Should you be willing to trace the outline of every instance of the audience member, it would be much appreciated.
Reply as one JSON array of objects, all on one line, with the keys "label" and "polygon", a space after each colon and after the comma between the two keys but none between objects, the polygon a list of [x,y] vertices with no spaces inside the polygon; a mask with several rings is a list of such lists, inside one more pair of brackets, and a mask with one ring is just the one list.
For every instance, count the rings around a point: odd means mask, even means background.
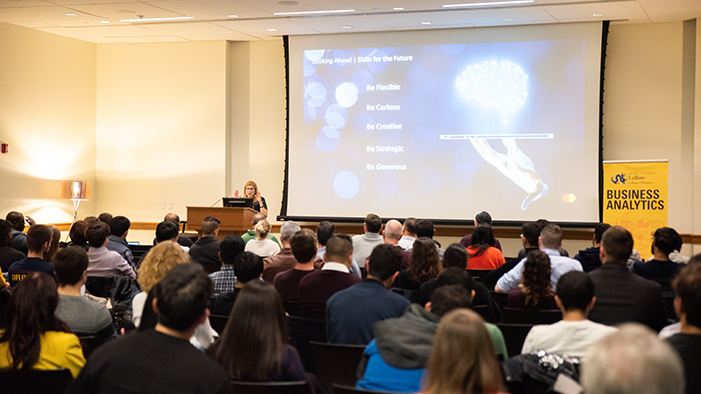
[{"label": "audience member", "polygon": [[419,237],[414,243],[412,251],[411,262],[409,268],[401,271],[396,280],[394,286],[402,289],[419,291],[422,284],[432,279],[437,278],[441,270],[441,264],[439,260],[438,251],[435,245],[431,239],[424,237]]},{"label": "audience member", "polygon": [[[682,270],[676,278],[674,285],[677,295],[674,304],[675,310],[680,319],[680,332],[668,338],[668,342],[679,354],[684,365],[686,380],[686,393],[701,393],[701,273],[701,264],[691,263]],[[699,258],[697,254],[692,260]]]},{"label": "audience member", "polygon": [[[539,219],[535,222],[539,229],[541,230],[550,224],[549,220],[543,219]],[[525,248],[520,250],[517,256],[519,260],[519,261],[525,258],[527,253]],[[561,247],[560,248],[559,246],[558,251],[560,255],[565,257],[569,257],[569,255],[568,251]]]},{"label": "audience member", "polygon": [[[398,220],[392,219],[387,222],[383,230],[383,240],[385,244],[393,245],[401,252],[402,260],[402,264],[401,269],[406,269],[409,267],[411,259],[411,252],[406,250],[399,245],[399,242],[402,236],[402,225]],[[413,241],[412,244],[413,247]]]},{"label": "audience member", "polygon": [[683,266],[670,260],[669,256],[681,242],[681,237],[674,228],[664,227],[656,230],[653,235],[653,241],[651,247],[653,255],[653,259],[646,262],[636,262],[631,267],[631,271],[636,274],[660,284],[662,292],[670,295],[673,293],[672,286],[672,281]]},{"label": "audience member", "polygon": [[124,216],[116,216],[110,221],[109,226],[111,235],[109,236],[109,240],[106,246],[108,250],[119,253],[126,262],[136,271],[136,263],[130,248],[126,240],[130,226],[130,220]]},{"label": "audience member", "polygon": [[299,294],[298,290],[301,279],[315,270],[314,264],[317,256],[317,238],[312,230],[303,229],[294,234],[290,242],[290,246],[297,263],[294,268],[277,274],[273,280],[273,284],[283,302],[292,301],[299,301]]},{"label": "audience member", "polygon": [[113,215],[110,213],[105,212],[98,215],[97,219],[102,222],[108,225],[109,226],[112,219],[113,219]]},{"label": "audience member", "polygon": [[592,242],[593,246],[581,251],[573,257],[581,263],[584,272],[590,272],[600,267],[602,263],[599,256],[600,252],[601,241],[603,234],[612,225],[605,223],[600,223],[595,227]]},{"label": "audience member", "polygon": [[433,223],[429,220],[425,219],[417,220],[415,227],[416,231],[416,235],[417,239],[423,237],[431,239],[434,243],[438,251],[439,260],[442,261],[443,257],[444,251],[439,242],[432,239],[435,233],[435,229]]},{"label": "audience member", "polygon": [[371,253],[375,246],[383,244],[383,237],[379,234],[382,230],[382,220],[378,215],[371,213],[365,217],[363,229],[364,233],[365,234],[353,236],[352,240],[353,246],[353,255],[358,263],[360,268],[364,269],[366,260]]},{"label": "audience member", "polygon": [[200,265],[189,263],[178,265],[168,272],[158,286],[152,307],[159,317],[155,329],[134,334],[117,341],[113,341],[95,350],[82,372],[69,388],[68,393],[213,393],[232,393],[229,376],[222,368],[193,346],[188,341],[197,327],[208,319],[207,303],[212,293],[212,283]]},{"label": "audience member", "polygon": [[462,309],[457,309],[445,315],[438,325],[432,352],[428,362],[424,393],[429,394],[462,393],[500,393],[503,389],[501,370],[489,334],[481,317],[473,311]]},{"label": "audience member", "polygon": [[[176,227],[176,232],[180,231],[181,222],[179,217],[177,214],[170,212],[172,213],[167,213],[164,217],[164,221],[168,221],[174,223]],[[187,252],[190,247],[192,247],[193,243],[189,237],[183,236],[178,235],[176,242],[180,245],[186,248],[185,251]],[[155,245],[158,241],[154,238],[153,244]]]},{"label": "audience member", "polygon": [[54,257],[58,251],[60,244],[61,232],[58,227],[54,226],[49,226],[52,232],[52,241],[50,247],[44,252],[43,260],[47,262],[53,262]]},{"label": "audience member", "polygon": [[213,281],[214,287],[212,298],[216,298],[223,294],[235,291],[236,280],[234,268],[233,264],[237,256],[245,250],[245,243],[241,237],[237,235],[229,235],[220,242],[218,256],[221,261],[221,270],[209,274],[210,279]]},{"label": "audience member", "polygon": [[505,259],[500,249],[493,246],[494,242],[494,238],[491,226],[487,224],[482,224],[475,228],[471,238],[472,243],[467,249],[469,256],[467,269],[474,269],[491,270],[497,268],[505,263]]},{"label": "audience member", "polygon": [[236,381],[247,381],[268,382],[309,380],[308,376],[305,372],[297,351],[288,344],[288,333],[285,314],[279,296],[271,284],[259,281],[251,281],[240,293],[227,324],[221,336],[207,352],[216,362],[227,370],[230,378]]},{"label": "audience member", "polygon": [[616,328],[593,322],[587,319],[588,313],[593,307],[596,301],[594,284],[586,272],[572,271],[563,275],[558,282],[555,299],[563,317],[561,321],[550,325],[537,325],[532,328],[526,338],[521,352],[527,354],[539,350],[543,350],[551,354],[563,354],[574,357],[583,357],[590,346],[609,334],[616,332]]},{"label": "audience member", "polygon": [[[625,324],[616,332],[604,338],[590,347],[586,353],[584,362],[581,368],[580,382],[586,394],[684,394],[684,375],[682,363],[675,351],[667,344],[655,336],[648,328],[635,324]],[[602,255],[603,268],[607,265]],[[625,260],[620,260],[623,265]]]},{"label": "audience member", "polygon": [[68,244],[68,246],[78,246],[82,248],[87,252],[89,248],[85,234],[88,227],[88,222],[81,220],[77,220],[71,227],[69,231],[69,236],[71,240]]},{"label": "audience member", "polygon": [[25,220],[30,226],[30,228],[37,223],[29,216],[25,217],[22,213],[16,211],[12,211],[7,214],[5,219],[12,224],[12,231],[11,246],[26,255],[28,254],[27,234],[23,233],[25,226]]},{"label": "audience member", "polygon": [[55,276],[58,283],[59,304],[54,314],[69,326],[73,333],[79,336],[95,336],[103,342],[116,338],[116,333],[111,316],[105,305],[96,302],[90,301],[81,295],[81,288],[87,280],[88,256],[86,251],[74,245],[61,250],[55,255],[54,263]]},{"label": "audience member", "polygon": [[188,252],[192,262],[200,264],[208,274],[218,271],[221,267],[221,262],[219,258],[220,246],[220,242],[217,238],[219,231],[220,222],[216,217],[208,216],[203,219],[201,226],[202,235],[190,248]]},{"label": "audience member", "polygon": [[558,308],[554,298],[550,280],[551,276],[551,270],[550,259],[548,255],[542,251],[536,250],[528,254],[524,263],[521,284],[509,292],[507,303],[507,307],[511,308],[526,309],[551,310]]},{"label": "audience member", "polygon": [[[562,240],[562,231],[559,226],[553,224],[549,224],[542,229],[538,241],[540,250],[546,253],[550,259],[551,271],[551,276],[550,280],[552,289],[555,289],[557,281],[565,273],[573,270],[582,271],[581,264],[576,260],[566,257],[561,256],[558,250],[561,246]],[[496,292],[507,293],[518,286],[521,282],[525,259],[518,263],[515,267],[499,279],[495,288]]]},{"label": "audience member", "polygon": [[[472,225],[476,228],[482,225],[487,225],[491,228],[492,223],[492,219],[490,214],[486,211],[482,211],[476,215]],[[459,242],[468,249],[472,244],[473,246],[472,239],[474,232],[471,234],[465,235]],[[501,251],[501,245],[498,239],[497,239],[492,236],[492,241],[489,246],[495,247]]]},{"label": "audience member", "polygon": [[402,236],[399,241],[398,245],[406,251],[411,251],[414,242],[416,238],[416,229],[415,231],[416,218],[410,217],[405,219],[402,230]]},{"label": "audience member", "polygon": [[[325,262],[326,242],[334,235],[335,229],[335,225],[329,221],[323,221],[318,224],[316,229],[318,245],[317,252],[317,258],[315,262],[315,268],[320,269]],[[355,257],[353,257],[350,273],[358,278],[362,278],[362,273],[356,261]]]},{"label": "audience member", "polygon": [[399,273],[402,257],[399,249],[391,245],[383,244],[375,247],[367,261],[366,268],[368,273],[366,278],[363,282],[337,292],[326,303],[326,323],[328,342],[333,343],[366,345],[374,338],[373,331],[373,325],[378,321],[402,316],[409,305],[408,300],[401,296],[388,290]]},{"label": "audience member", "polygon": [[279,273],[293,268],[297,265],[297,261],[292,253],[290,246],[290,241],[294,235],[296,233],[300,230],[300,226],[295,222],[289,221],[284,223],[283,223],[280,229],[280,240],[283,247],[280,252],[273,256],[266,257],[263,261],[264,263],[263,280],[272,284],[275,276]]},{"label": "audience member", "polygon": [[12,225],[9,221],[0,219],[0,269],[3,272],[8,272],[10,265],[16,261],[23,260],[26,256],[21,252],[11,246],[12,231],[13,229]]},{"label": "audience member", "polygon": [[[677,322],[670,324],[666,326],[660,331],[658,336],[662,339],[670,338],[671,336],[680,332],[681,324],[678,320]],[[701,254],[697,254],[691,258],[688,263],[688,266],[693,266],[697,265],[701,266]]]},{"label": "audience member", "polygon": [[362,281],[359,278],[350,274],[349,268],[351,267],[353,254],[353,246],[350,237],[344,234],[336,234],[327,241],[326,262],[321,270],[312,272],[299,281],[299,298],[302,317],[321,319],[325,319],[326,305],[327,300],[335,293]]},{"label": "audience member", "polygon": [[[261,220],[266,219],[266,214],[258,213],[253,216],[252,221],[252,225],[253,229],[249,229],[246,233],[241,236],[243,240],[244,240],[246,244],[250,241],[256,238],[255,227],[257,223]],[[268,232],[267,238],[273,241],[279,246],[281,246],[280,243],[274,235]]]},{"label": "audience member", "polygon": [[212,309],[212,314],[222,316],[229,316],[234,306],[239,293],[250,281],[259,281],[264,269],[264,264],[262,259],[257,255],[251,252],[241,252],[234,260],[234,270],[237,278],[234,291],[222,294],[218,297]]},{"label": "audience member", "polygon": [[106,246],[109,241],[110,230],[109,226],[102,222],[98,221],[90,226],[86,232],[86,237],[90,246],[88,253],[90,263],[87,271],[89,277],[107,277],[124,275],[135,279],[136,275],[135,271],[119,253],[107,249]]},{"label": "audience member", "polygon": [[149,293],[154,286],[161,281],[164,276],[173,268],[177,265],[190,262],[189,256],[185,253],[179,245],[173,242],[163,242],[154,246],[143,260],[138,270],[138,282],[142,290],[142,292],[135,295],[132,301],[133,319],[135,326],[139,327],[142,314],[144,310],[144,305]]},{"label": "audience member", "polygon": [[[439,287],[432,295],[431,300],[424,308],[417,304],[412,304],[401,317],[379,321],[374,326],[375,339],[365,349],[357,374],[364,376],[356,385],[358,389],[381,391],[404,392],[412,393],[420,391],[422,378],[430,356],[439,321],[442,316],[455,309],[470,307],[470,292],[458,284]],[[506,349],[503,336],[497,326],[486,324],[496,353],[506,356]]]},{"label": "audience member", "polygon": [[646,325],[657,332],[665,325],[666,317],[659,284],[645,279],[630,272],[626,267],[626,262],[632,251],[634,242],[631,233],[619,226],[613,226],[603,233],[600,254],[603,265],[589,274],[594,283],[597,301],[589,315],[590,320],[607,325],[614,325],[626,322],[638,322]]},{"label": "audience member", "polygon": [[28,229],[26,236],[26,243],[28,250],[27,257],[21,260],[12,263],[8,269],[9,281],[10,285],[14,287],[18,282],[22,280],[31,272],[43,272],[48,274],[53,277],[54,275],[54,268],[52,263],[43,260],[44,255],[51,245],[53,233],[49,226],[35,224]]},{"label": "audience member", "polygon": [[494,289],[499,279],[506,273],[515,267],[527,254],[527,253],[535,250],[539,250],[538,241],[542,228],[535,222],[527,222],[522,225],[522,231],[520,237],[523,248],[526,252],[522,258],[511,258],[499,267],[491,271],[483,280],[484,285],[489,289]]},{"label": "audience member", "polygon": [[257,222],[254,228],[256,236],[256,238],[246,243],[246,251],[252,252],[262,257],[272,256],[280,252],[281,248],[277,243],[268,238],[271,228],[271,226],[265,218]]},{"label": "audience member", "polygon": [[[56,317],[55,312],[59,301],[59,297],[54,279],[42,272],[29,272],[23,280],[15,286],[5,307],[5,324],[4,331],[0,331],[0,370],[7,371],[36,369],[40,370],[69,369],[73,377],[77,376],[85,362],[79,340],[70,330],[67,324]],[[32,249],[31,235],[28,235],[28,245],[30,254]],[[31,226],[29,231],[38,226]]]}]

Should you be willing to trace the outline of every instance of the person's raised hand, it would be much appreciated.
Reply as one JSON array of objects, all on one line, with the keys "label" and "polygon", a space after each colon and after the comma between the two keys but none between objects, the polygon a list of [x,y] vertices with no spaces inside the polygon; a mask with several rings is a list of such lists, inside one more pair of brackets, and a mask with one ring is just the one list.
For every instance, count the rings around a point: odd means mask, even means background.
[{"label": "person's raised hand", "polygon": [[239,196],[239,192],[240,191],[236,190],[234,192],[234,198],[238,198]]}]

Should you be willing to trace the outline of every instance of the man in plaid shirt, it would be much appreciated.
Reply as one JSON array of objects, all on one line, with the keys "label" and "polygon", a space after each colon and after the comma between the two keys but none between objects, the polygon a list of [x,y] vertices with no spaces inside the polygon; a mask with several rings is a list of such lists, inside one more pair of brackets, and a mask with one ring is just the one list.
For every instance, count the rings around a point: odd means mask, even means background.
[{"label": "man in plaid shirt", "polygon": [[208,275],[214,283],[214,291],[211,298],[216,298],[223,294],[233,292],[236,284],[236,280],[233,263],[235,259],[245,248],[245,243],[241,237],[237,235],[229,235],[221,241],[220,248],[219,257],[222,263],[221,269]]}]

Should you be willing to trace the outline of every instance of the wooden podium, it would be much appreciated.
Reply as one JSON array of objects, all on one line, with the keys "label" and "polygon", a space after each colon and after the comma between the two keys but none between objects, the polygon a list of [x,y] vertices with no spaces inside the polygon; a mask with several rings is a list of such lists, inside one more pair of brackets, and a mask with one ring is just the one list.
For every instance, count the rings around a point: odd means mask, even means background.
[{"label": "wooden podium", "polygon": [[187,206],[187,226],[188,230],[196,230],[199,236],[202,237],[201,224],[205,217],[212,216],[217,218],[221,222],[217,239],[221,240],[229,234],[243,235],[250,227],[254,216],[258,212],[250,208],[228,207],[195,207]]}]

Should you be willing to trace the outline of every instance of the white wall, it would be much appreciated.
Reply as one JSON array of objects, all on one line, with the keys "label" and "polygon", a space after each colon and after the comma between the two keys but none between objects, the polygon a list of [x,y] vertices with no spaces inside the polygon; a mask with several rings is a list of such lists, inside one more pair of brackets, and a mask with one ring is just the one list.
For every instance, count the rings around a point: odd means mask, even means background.
[{"label": "white wall", "polygon": [[[80,180],[95,181],[95,78],[96,72],[95,45],[0,22],[0,140],[9,144],[10,152],[0,156],[0,216],[4,217],[8,211],[17,210],[44,223],[69,222],[73,215],[72,201],[61,199],[60,180]],[[80,216],[94,213],[94,194],[92,201],[81,204]]]}]

